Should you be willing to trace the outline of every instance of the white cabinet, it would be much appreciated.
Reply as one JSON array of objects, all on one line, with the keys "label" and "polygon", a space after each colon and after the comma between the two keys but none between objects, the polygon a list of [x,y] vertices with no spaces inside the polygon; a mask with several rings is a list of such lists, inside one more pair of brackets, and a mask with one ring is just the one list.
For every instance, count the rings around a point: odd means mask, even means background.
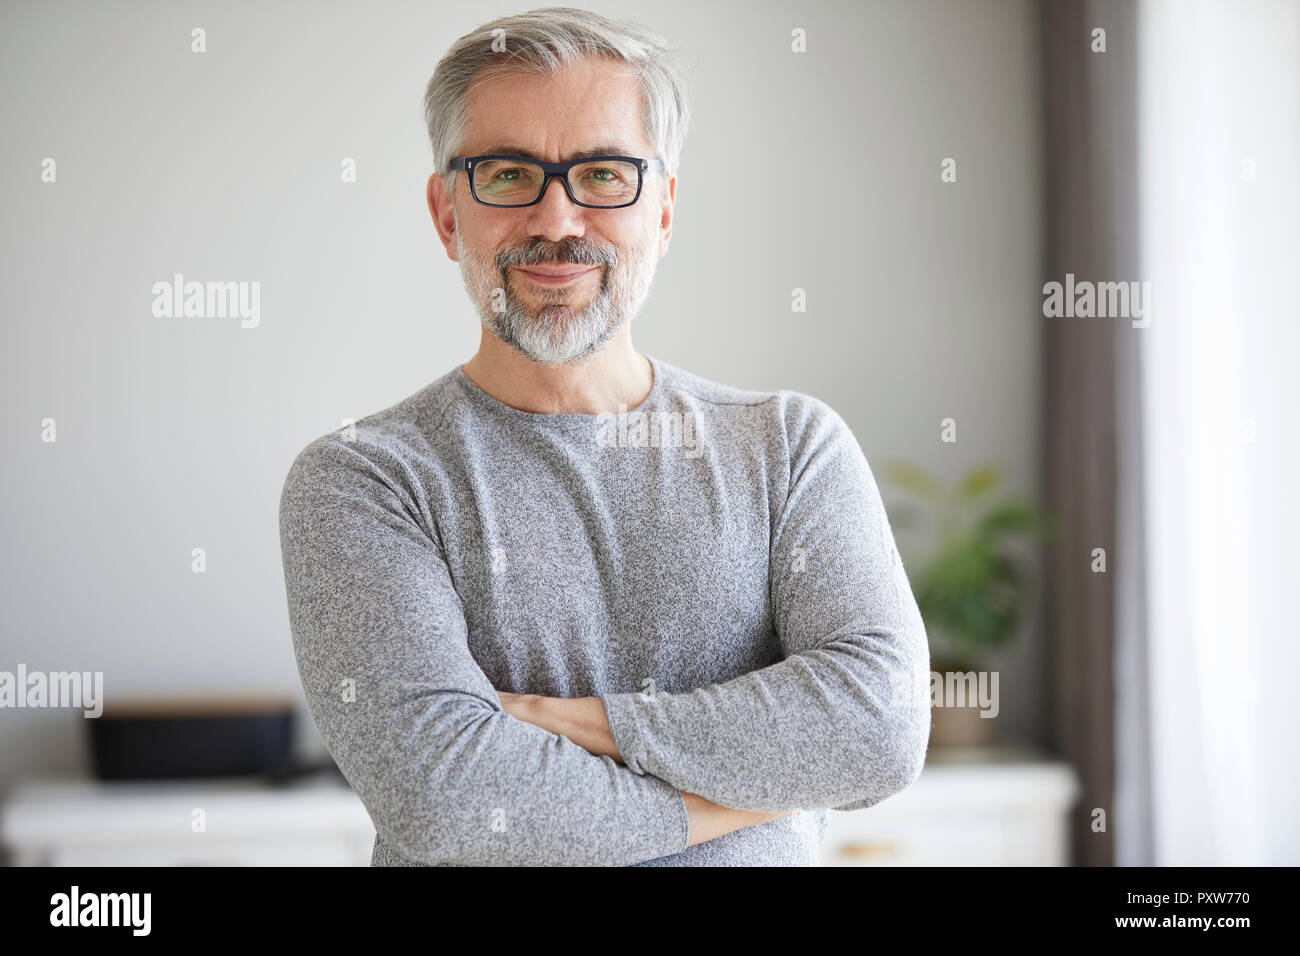
[{"label": "white cabinet", "polygon": [[[12,788],[0,810],[0,840],[15,865],[85,866],[272,865],[368,866],[375,832],[362,803],[348,787],[331,780],[272,788],[257,780],[123,782],[41,779],[23,782]],[[1023,753],[1001,750],[933,752],[917,782],[901,793],[865,810],[831,813],[821,852],[822,865],[1063,865],[1068,863],[1067,813],[1080,791],[1074,772],[1065,764],[1029,759]]]},{"label": "white cabinet", "polygon": [[918,780],[909,788],[868,809],[846,812],[832,810],[821,850],[822,866],[887,865],[1059,866],[1069,864],[1068,813],[1081,792],[1075,772],[1067,764],[1037,759],[1023,751],[999,747],[932,752]]},{"label": "white cabinet", "polygon": [[363,805],[349,787],[331,780],[272,787],[259,780],[232,780],[109,782],[43,779],[20,782],[9,793],[0,812],[0,836],[12,864],[58,866],[246,866],[251,865],[368,866],[375,832]]}]

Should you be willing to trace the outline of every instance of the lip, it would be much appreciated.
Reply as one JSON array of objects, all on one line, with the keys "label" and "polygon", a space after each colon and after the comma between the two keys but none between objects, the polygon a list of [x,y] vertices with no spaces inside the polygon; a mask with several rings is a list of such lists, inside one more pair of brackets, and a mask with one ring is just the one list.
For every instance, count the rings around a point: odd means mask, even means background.
[{"label": "lip", "polygon": [[547,286],[557,286],[566,285],[579,279],[592,272],[596,271],[596,267],[586,267],[561,266],[548,269],[539,269],[514,267],[517,271],[536,284]]}]

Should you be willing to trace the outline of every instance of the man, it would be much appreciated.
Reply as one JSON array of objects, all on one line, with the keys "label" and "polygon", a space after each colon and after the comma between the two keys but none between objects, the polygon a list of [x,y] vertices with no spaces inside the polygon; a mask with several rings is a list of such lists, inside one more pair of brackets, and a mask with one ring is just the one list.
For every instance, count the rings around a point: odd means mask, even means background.
[{"label": "man", "polygon": [[436,168],[427,185],[432,220],[483,321],[481,345],[474,357],[395,406],[311,442],[295,459],[281,495],[281,539],[294,647],[308,703],[325,743],[377,826],[372,865],[816,865],[828,808],[867,808],[910,784],[920,772],[929,738],[928,651],[925,633],[868,464],[846,423],[820,400],[792,391],[761,393],[724,386],[634,351],[629,330],[671,236],[677,165],[689,113],[685,82],[661,41],[641,28],[577,10],[549,9],[491,22],[461,39],[439,64],[425,95]]}]

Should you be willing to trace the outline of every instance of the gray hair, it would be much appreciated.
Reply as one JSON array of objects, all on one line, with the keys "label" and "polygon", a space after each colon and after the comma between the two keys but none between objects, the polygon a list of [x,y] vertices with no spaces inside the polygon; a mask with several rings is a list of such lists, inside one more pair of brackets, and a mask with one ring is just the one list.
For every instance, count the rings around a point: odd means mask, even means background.
[{"label": "gray hair", "polygon": [[[664,181],[676,173],[690,120],[691,106],[683,61],[658,34],[630,21],[616,21],[586,10],[551,6],[490,21],[456,41],[437,65],[424,94],[424,112],[436,172],[449,174],[448,165],[460,150],[468,123],[468,95],[474,82],[513,72],[530,72],[550,76],[588,56],[613,58],[629,64],[640,77],[644,134],[665,161]],[[454,186],[454,171],[446,176],[449,190]],[[493,45],[505,47],[505,52],[493,51]]]}]

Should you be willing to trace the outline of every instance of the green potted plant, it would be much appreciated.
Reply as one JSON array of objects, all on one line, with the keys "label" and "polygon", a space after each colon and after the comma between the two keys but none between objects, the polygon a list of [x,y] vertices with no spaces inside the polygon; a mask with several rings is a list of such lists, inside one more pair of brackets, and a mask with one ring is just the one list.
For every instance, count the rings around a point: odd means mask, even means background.
[{"label": "green potted plant", "polygon": [[[1019,543],[1051,535],[1052,521],[1021,496],[994,498],[993,493],[1002,480],[1000,470],[993,464],[979,465],[949,488],[914,463],[896,460],[885,464],[886,480],[908,492],[913,500],[888,509],[891,525],[900,530],[928,525],[934,550],[925,563],[909,564],[908,574],[930,639],[932,671],[940,674],[977,672],[990,652],[1009,644],[1020,625],[1033,581],[1028,566],[1015,552]],[[994,721],[980,717],[976,707],[934,707],[931,745],[935,748],[988,743]]]}]

